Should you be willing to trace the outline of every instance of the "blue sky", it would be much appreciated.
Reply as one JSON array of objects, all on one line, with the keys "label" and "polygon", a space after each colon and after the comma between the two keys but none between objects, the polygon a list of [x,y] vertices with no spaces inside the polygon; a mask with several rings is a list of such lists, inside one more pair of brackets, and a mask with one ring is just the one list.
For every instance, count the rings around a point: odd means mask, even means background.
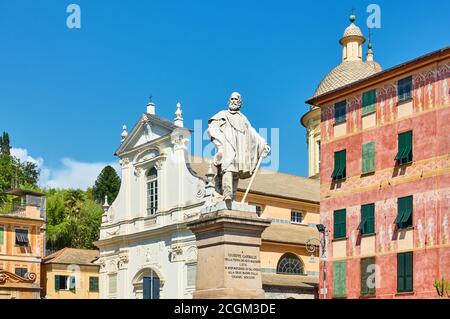
[{"label": "blue sky", "polygon": [[[176,102],[180,100],[183,105],[185,125],[192,128],[194,119],[205,120],[225,106],[229,93],[237,89],[243,96],[245,113],[255,127],[280,128],[280,171],[301,175],[307,175],[305,131],[298,120],[307,109],[304,101],[311,96],[322,77],[341,61],[341,49],[338,41],[347,25],[351,7],[356,9],[357,23],[366,35],[367,4],[375,3],[381,6],[381,29],[374,30],[373,41],[376,61],[386,68],[446,46],[450,43],[449,1],[313,1],[213,1],[92,1],[80,0],[62,1],[0,1],[0,130],[9,132],[14,146],[23,158],[29,156],[39,162],[47,180],[52,180],[54,186],[87,186],[103,164],[117,162],[113,154],[120,142],[121,125],[132,127],[144,110],[150,94],[154,96],[159,115],[173,120]],[[81,6],[81,30],[68,29],[66,25],[66,8],[71,2]]]}]

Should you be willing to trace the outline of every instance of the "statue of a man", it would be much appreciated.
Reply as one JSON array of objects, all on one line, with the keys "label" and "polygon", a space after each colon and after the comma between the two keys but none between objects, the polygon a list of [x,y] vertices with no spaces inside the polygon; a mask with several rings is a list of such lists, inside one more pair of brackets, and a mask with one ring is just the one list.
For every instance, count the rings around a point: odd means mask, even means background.
[{"label": "statue of a man", "polygon": [[229,100],[229,109],[221,111],[212,117],[208,122],[209,126],[208,133],[217,150],[213,163],[217,168],[216,188],[225,201],[235,200],[238,183],[239,179],[245,179],[251,177],[255,172],[259,159],[266,156],[270,152],[270,148],[263,137],[261,137],[251,125],[247,118],[240,111],[243,103],[239,93],[233,92]]}]

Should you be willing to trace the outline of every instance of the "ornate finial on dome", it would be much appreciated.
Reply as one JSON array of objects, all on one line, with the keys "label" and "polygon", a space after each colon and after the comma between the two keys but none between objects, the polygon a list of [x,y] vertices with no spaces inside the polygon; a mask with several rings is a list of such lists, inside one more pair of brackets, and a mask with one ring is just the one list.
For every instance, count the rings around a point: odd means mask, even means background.
[{"label": "ornate finial on dome", "polygon": [[352,13],[350,17],[350,25],[346,28],[342,37],[339,42],[343,47],[343,62],[350,61],[362,61],[362,49],[361,45],[365,42],[365,38],[362,33],[361,30],[354,22],[356,20],[356,16]]},{"label": "ornate finial on dome", "polygon": [[122,129],[121,138],[122,143],[126,138],[128,135],[127,129],[126,125],[123,125]]},{"label": "ornate finial on dome", "polygon": [[155,110],[156,106],[154,102],[153,101],[153,97],[151,94],[149,97],[149,102],[147,104],[147,113],[150,114],[154,115],[155,114]]},{"label": "ornate finial on dome", "polygon": [[176,116],[174,122],[175,125],[179,127],[183,127],[184,123],[183,122],[183,116],[181,107],[181,103],[179,101],[176,106],[176,110],[175,114]]},{"label": "ornate finial on dome", "polygon": [[369,28],[368,33],[368,39],[369,37],[368,46],[368,50],[366,56],[366,61],[374,61],[374,56],[372,48],[371,35],[371,31]]}]

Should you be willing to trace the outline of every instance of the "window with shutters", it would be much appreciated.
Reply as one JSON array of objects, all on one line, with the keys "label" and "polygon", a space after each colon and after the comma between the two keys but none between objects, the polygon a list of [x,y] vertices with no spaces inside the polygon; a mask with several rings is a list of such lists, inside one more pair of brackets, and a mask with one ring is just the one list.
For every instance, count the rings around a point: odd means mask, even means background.
[{"label": "window with shutters", "polygon": [[97,277],[90,276],[89,279],[89,292],[99,292],[99,278]]},{"label": "window with shutters", "polygon": [[331,177],[332,177],[333,180],[340,180],[346,178],[346,150],[340,150],[342,151],[335,152],[334,155],[334,169]]},{"label": "window with shutters", "polygon": [[376,89],[367,92],[364,92],[362,98],[362,114],[363,116],[369,114],[370,114],[376,111]]},{"label": "window with shutters", "polygon": [[359,225],[358,228],[363,235],[374,234],[375,227],[374,222],[375,222],[374,215],[374,210],[375,206],[372,202],[372,204],[368,204],[364,205],[361,206],[361,220]]},{"label": "window with shutters", "polygon": [[397,165],[407,164],[408,163],[412,162],[413,158],[412,131],[408,131],[397,135],[399,136],[398,137],[398,150],[395,158]]},{"label": "window with shutters", "polygon": [[375,257],[371,257],[369,258],[362,258],[360,261],[360,269],[361,283],[360,288],[361,286],[361,296],[375,296],[375,282],[376,284],[375,277],[376,273],[375,272]]},{"label": "window with shutters", "polygon": [[334,211],[334,239],[338,239],[345,238],[346,236],[346,209],[342,209],[340,210]]},{"label": "window with shutters", "polygon": [[375,143],[373,142],[368,142],[370,143],[363,144],[362,147],[362,174],[364,174],[371,173],[375,171]]},{"label": "window with shutters", "polygon": [[16,229],[15,232],[16,242],[14,243],[18,246],[29,246],[28,234],[28,230],[24,229]]},{"label": "window with shutters", "polygon": [[70,281],[68,276],[56,275],[55,276],[55,289],[56,291],[61,290],[69,290],[70,285]]},{"label": "window with shutters", "polygon": [[148,171],[147,176],[147,214],[149,215],[153,215],[157,212],[158,206],[158,189],[157,172],[156,168],[153,167]]},{"label": "window with shutters", "polygon": [[400,80],[399,79],[397,88],[398,94],[398,103],[410,100],[412,97],[411,93],[412,89],[412,75],[408,77]]},{"label": "window with shutters", "polygon": [[397,254],[397,290],[399,293],[404,292],[413,292],[413,252],[407,252],[405,253],[401,253]]},{"label": "window with shutters", "polygon": [[403,198],[398,198],[397,203],[397,216],[395,222],[395,223],[399,229],[411,227],[412,226],[413,204],[413,196],[411,195],[412,196],[401,197]]},{"label": "window with shutters", "polygon": [[335,124],[337,124],[342,123],[346,121],[346,101],[342,101],[340,102],[335,104],[334,108],[334,112]]},{"label": "window with shutters", "polygon": [[333,264],[333,296],[336,298],[341,298],[346,297],[346,262],[344,261],[335,261]]}]

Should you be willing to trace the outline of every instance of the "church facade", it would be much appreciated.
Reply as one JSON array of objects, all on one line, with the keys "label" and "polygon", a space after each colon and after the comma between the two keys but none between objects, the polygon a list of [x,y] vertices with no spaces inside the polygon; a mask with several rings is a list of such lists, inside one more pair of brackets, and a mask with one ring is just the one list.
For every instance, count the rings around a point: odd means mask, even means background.
[{"label": "church facade", "polygon": [[[155,104],[150,102],[135,127],[128,133],[125,126],[122,135],[122,143],[116,152],[122,169],[122,184],[117,198],[110,206],[105,201],[105,209],[100,232],[100,238],[95,244],[101,251],[98,259],[100,283],[100,298],[150,299],[167,298],[191,298],[195,289],[196,277],[197,249],[194,235],[185,225],[198,217],[205,202],[207,180],[205,176],[212,173],[209,161],[189,155],[188,142],[191,131],[183,127],[181,105],[177,105],[176,120],[168,121],[155,114]],[[310,253],[305,245],[309,239],[320,237],[315,226],[319,221],[319,185],[317,181],[292,175],[277,173],[266,174],[262,171],[256,178],[248,197],[248,202],[257,207],[258,214],[262,217],[272,219],[272,225],[263,233],[261,251],[261,266],[263,285],[267,298],[316,298],[318,282],[318,250]],[[248,179],[238,183],[237,200],[241,199],[248,184]]]}]

